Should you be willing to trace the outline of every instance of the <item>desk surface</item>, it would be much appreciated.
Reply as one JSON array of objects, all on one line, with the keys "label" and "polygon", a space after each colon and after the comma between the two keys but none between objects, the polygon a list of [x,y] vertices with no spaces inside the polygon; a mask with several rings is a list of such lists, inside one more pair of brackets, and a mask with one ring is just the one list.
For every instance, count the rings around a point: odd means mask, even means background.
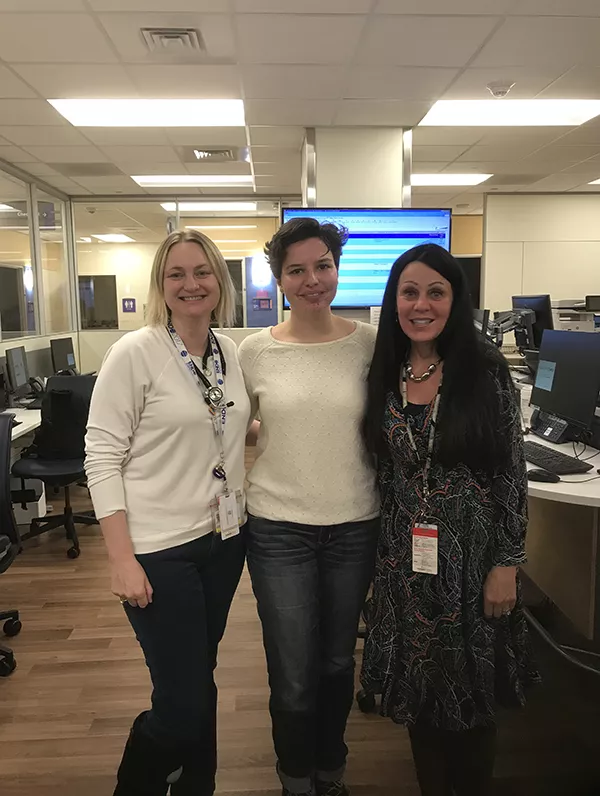
[{"label": "desk surface", "polygon": [[17,408],[7,410],[8,413],[15,415],[15,420],[20,421],[20,425],[14,427],[12,431],[12,440],[13,442],[19,438],[24,436],[30,433],[39,427],[41,423],[41,411]]},{"label": "desk surface", "polygon": [[[588,460],[593,467],[588,473],[577,475],[563,475],[559,483],[549,483],[528,481],[528,496],[565,503],[596,507],[600,507],[600,476],[596,471],[600,466],[600,451],[589,447],[581,455],[581,459]],[[562,452],[570,456],[574,455],[572,443],[557,445],[551,443],[533,434],[528,434],[526,439]],[[528,470],[538,468],[528,462]],[[578,452],[582,450],[582,445],[577,445]]]}]

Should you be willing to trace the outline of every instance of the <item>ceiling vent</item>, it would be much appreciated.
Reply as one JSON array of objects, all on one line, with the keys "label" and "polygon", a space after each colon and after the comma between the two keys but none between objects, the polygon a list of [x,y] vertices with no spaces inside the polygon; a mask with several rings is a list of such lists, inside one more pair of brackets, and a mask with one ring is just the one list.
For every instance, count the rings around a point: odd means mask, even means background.
[{"label": "ceiling vent", "polygon": [[207,58],[208,54],[204,39],[199,29],[193,28],[150,27],[141,29],[141,34],[148,50],[152,56],[158,59],[173,60],[203,60]]},{"label": "ceiling vent", "polygon": [[251,162],[249,147],[237,147],[205,146],[185,146],[177,148],[180,155],[184,163],[230,163]]},{"label": "ceiling vent", "polygon": [[122,170],[112,163],[85,163],[53,163],[49,165],[63,176],[76,178],[77,177],[102,177],[123,176]]}]

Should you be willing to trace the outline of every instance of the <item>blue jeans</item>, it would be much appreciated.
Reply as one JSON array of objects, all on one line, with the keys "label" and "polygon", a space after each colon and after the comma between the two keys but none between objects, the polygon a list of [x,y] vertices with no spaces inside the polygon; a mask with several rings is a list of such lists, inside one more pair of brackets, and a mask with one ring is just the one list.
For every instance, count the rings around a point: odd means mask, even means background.
[{"label": "blue jeans", "polygon": [[379,519],[323,527],[268,520],[249,516],[247,537],[248,563],[261,621],[271,689],[270,709],[279,774],[283,785],[294,793],[309,792],[314,775],[322,781],[340,779],[343,775],[347,753],[344,737],[347,718],[353,702],[354,684],[354,656],[359,618],[373,573]]}]

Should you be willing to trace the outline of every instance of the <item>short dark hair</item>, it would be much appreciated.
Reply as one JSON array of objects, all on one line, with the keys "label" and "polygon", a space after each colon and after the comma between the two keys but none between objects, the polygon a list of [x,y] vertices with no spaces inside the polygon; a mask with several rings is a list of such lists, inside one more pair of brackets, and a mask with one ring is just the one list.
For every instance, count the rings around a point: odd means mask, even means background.
[{"label": "short dark hair", "polygon": [[281,279],[283,265],[288,249],[292,244],[312,238],[318,238],[326,245],[327,250],[332,254],[337,270],[339,266],[342,249],[348,238],[348,232],[345,227],[328,222],[322,224],[316,219],[309,217],[298,217],[290,220],[282,225],[269,242],[265,244],[264,252],[273,274],[278,281]]},{"label": "short dark hair", "polygon": [[437,341],[437,351],[444,360],[444,375],[440,413],[440,432],[436,437],[436,462],[448,467],[465,464],[475,471],[491,472],[509,461],[511,440],[498,433],[501,411],[497,382],[511,382],[506,360],[494,346],[485,342],[474,328],[472,305],[465,274],[459,262],[446,250],[435,244],[422,244],[408,251],[398,258],[392,267],[383,299],[375,350],[368,378],[368,396],[364,428],[368,450],[384,459],[387,453],[382,431],[385,406],[389,392],[399,392],[400,372],[410,353],[410,340],[401,328],[397,318],[397,288],[402,271],[413,262],[420,262],[436,271],[452,285],[453,300],[449,318]]}]

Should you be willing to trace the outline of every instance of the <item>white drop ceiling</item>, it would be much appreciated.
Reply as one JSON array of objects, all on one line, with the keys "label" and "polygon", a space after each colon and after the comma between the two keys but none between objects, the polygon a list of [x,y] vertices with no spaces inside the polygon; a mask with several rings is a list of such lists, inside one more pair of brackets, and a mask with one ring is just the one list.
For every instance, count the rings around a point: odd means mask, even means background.
[{"label": "white drop ceiling", "polygon": [[[600,0],[168,0],[0,0],[0,157],[69,194],[90,196],[102,194],[155,195],[165,190],[139,188],[128,174],[255,174],[256,194],[296,196],[300,193],[300,149],[305,126],[416,126],[436,99],[489,99],[485,84],[494,81],[516,82],[510,98],[600,98]],[[598,191],[587,182],[600,178],[600,119],[578,128],[416,128],[414,138],[414,170],[418,172],[482,172],[497,175],[484,185],[468,189],[415,188],[413,204],[451,206],[460,213],[481,212],[484,191]],[[247,128],[73,128],[46,102],[46,98],[113,97],[243,98],[246,109]],[[207,47],[204,53],[161,60],[146,49],[139,29],[152,26],[198,28]],[[184,162],[182,147],[250,146],[252,163],[205,164]],[[217,195],[218,189],[178,189],[178,195]],[[227,195],[250,195],[253,189],[227,189]]]}]

